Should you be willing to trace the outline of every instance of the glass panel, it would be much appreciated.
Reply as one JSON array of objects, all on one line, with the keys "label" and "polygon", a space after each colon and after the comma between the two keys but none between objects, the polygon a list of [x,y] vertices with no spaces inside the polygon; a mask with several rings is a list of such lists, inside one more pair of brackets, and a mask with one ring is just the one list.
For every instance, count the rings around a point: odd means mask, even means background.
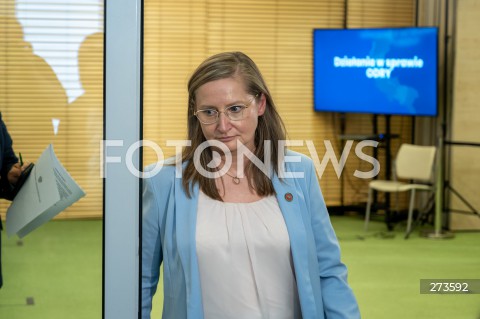
[{"label": "glass panel", "polygon": [[[86,196],[23,238],[16,236],[6,237],[6,231],[2,232],[3,287],[0,291],[0,318],[34,317],[43,318],[100,318],[102,309],[102,212],[103,184],[100,175],[100,144],[103,134],[103,26],[104,4],[102,0],[51,0],[47,1],[31,0],[6,0],[0,8],[0,109],[3,120],[13,141],[13,149],[17,155],[21,152],[23,160],[35,163],[44,150],[51,143],[60,162],[85,192]],[[0,200],[0,215],[4,221],[10,201]]]},{"label": "glass panel", "polygon": [[[244,1],[240,0],[188,1],[146,0],[144,14],[144,139],[153,141],[160,146],[166,158],[175,154],[176,148],[166,143],[170,140],[184,140],[187,135],[187,106],[188,102],[187,81],[197,65],[210,55],[224,51],[242,51],[250,56],[262,71],[274,97],[279,100],[278,107],[291,135],[291,139],[312,139],[319,142],[332,135],[329,124],[332,121],[324,116],[312,116],[311,99],[311,39],[312,29],[316,27],[339,27],[343,26],[344,1]],[[164,290],[162,284],[163,276],[160,276],[160,282],[153,300],[152,318],[161,316]],[[151,148],[146,148],[144,155],[144,165],[157,161],[157,153]],[[329,173],[329,178],[338,184],[333,171]],[[308,153],[307,148],[303,146],[303,152]],[[334,189],[326,194],[336,193]],[[179,286],[174,289],[185,289]]]},{"label": "glass panel", "polygon": [[[161,149],[166,158],[174,155],[180,143],[187,135],[187,111],[188,101],[187,82],[196,67],[208,56],[225,51],[243,51],[255,61],[262,73],[278,106],[278,110],[287,128],[289,139],[302,141],[302,146],[294,146],[294,150],[310,155],[318,155],[322,159],[327,150],[326,142],[335,143],[335,149],[340,144],[338,137],[342,119],[337,115],[329,113],[314,113],[312,103],[312,30],[318,28],[341,28],[352,18],[354,24],[362,23],[387,24],[395,17],[395,25],[412,25],[413,8],[410,0],[397,1],[395,7],[388,1],[370,1],[374,10],[360,10],[358,5],[353,8],[345,7],[346,1],[318,0],[275,1],[215,0],[204,1],[198,0],[177,1],[165,0],[145,0],[144,5],[144,124],[144,139],[154,141]],[[154,222],[147,239],[143,244],[143,271],[147,282],[144,286],[146,291],[157,291],[152,300],[151,318],[161,317],[164,293],[166,298],[174,291],[180,295],[187,287],[172,287],[173,280],[167,280],[175,267],[188,267],[172,248],[180,237],[184,239],[188,234],[174,234],[181,226],[171,229],[164,225],[162,236],[165,241],[163,255],[166,276],[165,289],[163,285],[163,270],[160,270],[160,282],[156,283],[158,267],[148,267],[160,260],[161,256],[153,247],[159,247],[153,233],[159,233]],[[348,178],[347,183],[340,182],[332,165],[328,165],[320,181],[326,205],[355,204],[366,196],[358,192],[364,185],[364,180]],[[371,117],[354,115],[347,120],[349,132],[371,132]],[[405,139],[409,138],[410,125],[400,118],[392,122],[392,127],[398,128]],[[151,147],[147,147],[144,154],[144,166],[157,161],[157,152]],[[359,165],[358,160],[349,160],[345,167],[351,175]],[[170,226],[179,220],[177,215],[164,221]],[[316,145],[315,152],[307,147],[306,141],[310,141]],[[179,203],[167,203],[173,207]],[[177,139],[177,143],[167,143]],[[390,10],[379,10],[386,7]],[[163,190],[155,190],[160,194]]]}]

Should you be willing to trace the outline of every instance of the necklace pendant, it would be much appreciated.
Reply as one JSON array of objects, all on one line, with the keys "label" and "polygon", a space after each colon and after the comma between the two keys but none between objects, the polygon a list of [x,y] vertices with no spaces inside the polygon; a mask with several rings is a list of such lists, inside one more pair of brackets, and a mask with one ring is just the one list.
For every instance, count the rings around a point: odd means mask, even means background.
[{"label": "necklace pendant", "polygon": [[238,184],[236,185],[240,184],[240,179],[237,177],[233,177],[233,180],[234,184]]}]

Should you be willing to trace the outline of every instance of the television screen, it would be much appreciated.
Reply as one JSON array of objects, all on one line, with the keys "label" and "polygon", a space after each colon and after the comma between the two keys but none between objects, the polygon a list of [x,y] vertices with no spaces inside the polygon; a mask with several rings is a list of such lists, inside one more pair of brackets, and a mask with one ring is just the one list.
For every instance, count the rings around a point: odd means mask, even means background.
[{"label": "television screen", "polygon": [[437,27],[411,27],[405,28],[358,29],[315,29],[313,33],[314,99],[314,110],[319,111],[368,113],[379,114],[423,116],[437,116]]}]

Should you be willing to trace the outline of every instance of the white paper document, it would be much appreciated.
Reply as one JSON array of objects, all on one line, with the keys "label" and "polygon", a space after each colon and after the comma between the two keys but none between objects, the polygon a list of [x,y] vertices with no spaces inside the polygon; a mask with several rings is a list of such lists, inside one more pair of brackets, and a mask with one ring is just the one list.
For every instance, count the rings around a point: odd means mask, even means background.
[{"label": "white paper document", "polygon": [[59,161],[54,152],[52,145],[49,145],[35,164],[28,178],[14,199],[7,211],[6,220],[6,230],[8,236],[16,234],[21,238],[48,221],[80,199],[86,194],[73,179]]}]

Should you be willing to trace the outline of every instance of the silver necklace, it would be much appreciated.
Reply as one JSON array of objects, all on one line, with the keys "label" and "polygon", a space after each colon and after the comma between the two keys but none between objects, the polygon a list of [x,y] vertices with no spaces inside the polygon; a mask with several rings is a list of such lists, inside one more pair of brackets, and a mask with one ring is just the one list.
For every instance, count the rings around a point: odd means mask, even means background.
[{"label": "silver necklace", "polygon": [[231,177],[232,177],[233,181],[233,183],[237,185],[240,184],[240,178],[236,176],[234,176],[230,174],[227,172],[226,173],[227,175]]}]

